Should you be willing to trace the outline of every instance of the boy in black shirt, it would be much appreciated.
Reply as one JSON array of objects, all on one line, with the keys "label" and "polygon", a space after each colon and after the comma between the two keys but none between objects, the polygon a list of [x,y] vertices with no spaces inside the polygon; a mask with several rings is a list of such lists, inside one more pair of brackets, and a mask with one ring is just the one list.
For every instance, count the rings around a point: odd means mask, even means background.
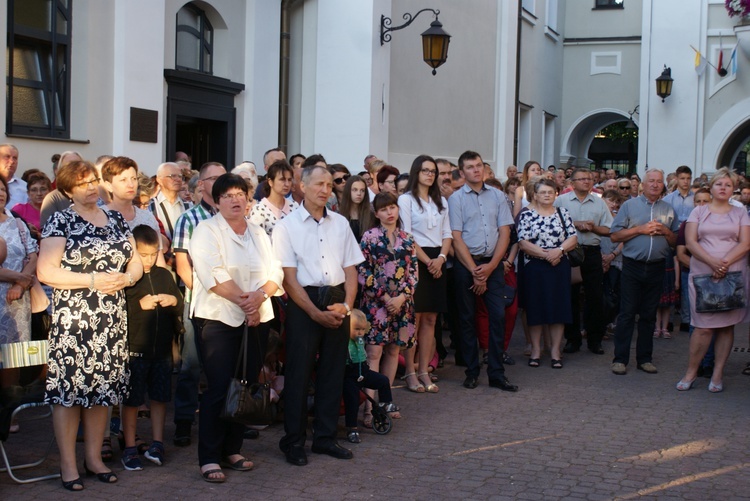
[{"label": "boy in black shirt", "polygon": [[123,403],[123,428],[126,446],[122,460],[125,469],[135,471],[143,469],[136,445],[136,427],[138,407],[144,403],[146,390],[150,399],[153,442],[145,453],[145,457],[157,465],[164,464],[164,453],[163,436],[167,402],[171,401],[172,342],[175,335],[175,327],[183,312],[182,297],[171,274],[167,269],[154,266],[159,252],[159,235],[150,227],[141,224],[132,231],[144,270],[143,277],[133,286],[126,290],[128,313],[128,337],[130,360],[129,396]]}]

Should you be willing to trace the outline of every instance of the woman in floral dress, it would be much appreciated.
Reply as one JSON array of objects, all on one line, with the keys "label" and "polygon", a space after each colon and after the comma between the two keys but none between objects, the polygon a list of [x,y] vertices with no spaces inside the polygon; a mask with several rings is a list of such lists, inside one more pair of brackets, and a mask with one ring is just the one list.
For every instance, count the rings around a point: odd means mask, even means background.
[{"label": "woman in floral dress", "polygon": [[128,380],[127,324],[124,288],[133,285],[142,275],[143,269],[127,224],[119,212],[103,210],[97,206],[99,178],[93,164],[76,160],[65,165],[57,173],[57,188],[72,199],[74,205],[52,215],[44,226],[38,268],[39,279],[54,288],[52,322],[49,338],[49,352],[46,401],[54,406],[53,423],[61,459],[61,476],[64,487],[69,490],[83,490],[83,484],[78,475],[75,453],[76,434],[79,420],[84,419],[85,469],[106,483],[113,483],[118,479],[102,462],[101,449],[107,416],[107,407],[120,404],[125,396]]},{"label": "woman in floral dress", "polygon": [[[385,375],[392,383],[397,369],[399,351],[413,346],[415,331],[415,314],[413,296],[417,283],[417,265],[416,247],[413,237],[400,228],[398,200],[391,193],[379,193],[373,201],[376,218],[380,221],[380,225],[365,232],[360,243],[365,260],[358,267],[360,285],[363,293],[361,307],[371,325],[371,330],[365,337],[366,349],[370,368]],[[365,427],[372,417],[365,414]]]},{"label": "woman in floral dress", "polygon": [[[0,176],[0,236],[5,252],[0,257],[0,345],[31,340],[31,308],[30,293],[26,292],[32,284],[37,261],[37,241],[32,238],[26,225],[19,219],[14,218],[6,208],[8,197],[7,182]],[[20,379],[20,369],[16,368],[0,369],[0,395],[6,393],[13,395]],[[19,430],[19,424],[14,420],[11,424],[9,431],[16,434]]]},{"label": "woman in floral dress", "polygon": [[[4,239],[6,247],[6,257],[0,263],[0,344],[31,340],[31,313],[30,294],[26,293],[32,282],[37,260],[37,243],[30,235],[29,231],[25,224],[12,216],[6,209],[6,203],[8,199],[7,185],[4,179],[0,178],[0,238]],[[0,373],[0,382],[4,379]],[[28,257],[28,262],[23,261]],[[19,234],[23,231],[24,235]]]}]

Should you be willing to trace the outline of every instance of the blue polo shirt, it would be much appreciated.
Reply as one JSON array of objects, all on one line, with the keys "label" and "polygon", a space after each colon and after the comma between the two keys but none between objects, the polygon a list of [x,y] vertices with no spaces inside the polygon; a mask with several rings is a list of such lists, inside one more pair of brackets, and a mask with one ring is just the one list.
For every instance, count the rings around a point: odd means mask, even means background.
[{"label": "blue polo shirt", "polygon": [[[661,200],[651,203],[645,196],[641,195],[635,198],[628,200],[622,205],[611,226],[611,233],[626,229],[630,229],[647,223],[654,220],[659,221],[675,233],[679,228],[679,222],[671,205]],[[661,235],[638,235],[623,243],[623,256],[639,261],[652,262],[663,260],[669,255],[671,248],[665,236]]]}]

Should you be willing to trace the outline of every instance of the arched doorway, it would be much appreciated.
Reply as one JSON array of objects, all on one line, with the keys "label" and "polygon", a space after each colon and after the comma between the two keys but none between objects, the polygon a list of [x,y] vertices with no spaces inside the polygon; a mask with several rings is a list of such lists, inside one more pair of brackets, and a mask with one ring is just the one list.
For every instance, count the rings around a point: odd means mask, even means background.
[{"label": "arched doorway", "polygon": [[593,111],[581,117],[573,124],[563,140],[561,151],[561,163],[570,166],[582,167],[613,168],[620,173],[635,171],[637,161],[637,119],[633,116],[633,124],[636,128],[628,129],[630,115],[623,111],[615,109],[603,109]]},{"label": "arched doorway", "polygon": [[724,166],[729,166],[738,173],[747,175],[750,170],[750,118],[732,132],[720,151],[718,168]]}]

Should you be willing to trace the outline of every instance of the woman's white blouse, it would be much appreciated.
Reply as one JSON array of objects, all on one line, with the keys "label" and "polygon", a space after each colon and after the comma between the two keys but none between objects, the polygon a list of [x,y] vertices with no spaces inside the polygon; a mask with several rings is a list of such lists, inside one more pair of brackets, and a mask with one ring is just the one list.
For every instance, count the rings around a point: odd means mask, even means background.
[{"label": "woman's white blouse", "polygon": [[[221,214],[216,214],[213,218],[203,222],[195,228],[189,243],[189,250],[197,280],[193,280],[193,299],[191,303],[192,314],[200,318],[220,321],[234,327],[241,325],[245,320],[245,314],[238,305],[214,293],[209,290],[219,284],[232,280],[245,292],[255,292],[267,282],[271,281],[278,285],[279,289],[275,295],[282,295],[283,272],[280,261],[273,254],[270,239],[262,228],[246,220],[247,230],[244,236],[237,235]],[[267,322],[274,317],[271,301],[269,297],[259,308],[261,322]]]},{"label": "woman's white blouse", "polygon": [[417,244],[421,247],[441,247],[443,239],[452,238],[448,209],[448,201],[442,197],[443,211],[439,212],[436,203],[430,198],[428,202],[421,200],[422,207],[410,193],[405,193],[398,198],[399,213],[402,223],[402,229],[413,235]]}]

